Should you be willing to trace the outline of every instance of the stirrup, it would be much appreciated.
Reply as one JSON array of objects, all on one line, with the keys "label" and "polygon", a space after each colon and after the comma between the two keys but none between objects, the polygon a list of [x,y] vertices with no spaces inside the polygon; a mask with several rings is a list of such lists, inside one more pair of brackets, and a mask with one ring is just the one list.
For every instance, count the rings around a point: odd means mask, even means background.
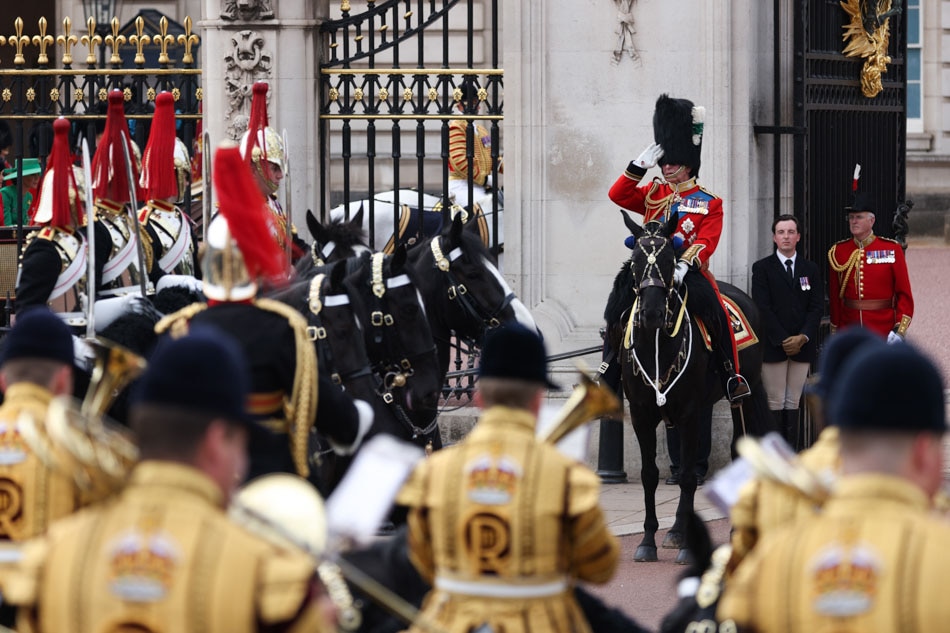
[{"label": "stirrup", "polygon": [[748,383],[744,377],[740,374],[734,374],[727,380],[726,387],[726,395],[729,402],[736,402],[742,399],[749,397],[751,393]]}]

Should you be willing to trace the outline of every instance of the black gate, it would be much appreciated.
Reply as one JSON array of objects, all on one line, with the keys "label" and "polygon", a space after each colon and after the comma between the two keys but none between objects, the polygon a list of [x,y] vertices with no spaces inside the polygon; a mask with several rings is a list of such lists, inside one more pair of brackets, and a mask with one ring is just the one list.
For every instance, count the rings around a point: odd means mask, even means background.
[{"label": "black gate", "polygon": [[[420,209],[427,208],[424,194],[448,200],[449,122],[455,118],[479,123],[490,132],[493,168],[492,181],[497,183],[503,112],[503,72],[499,65],[499,0],[449,0],[437,3],[426,0],[391,0],[367,3],[366,11],[351,15],[349,0],[341,0],[338,15],[320,25],[326,53],[320,74],[320,114],[321,218],[326,219],[330,206],[365,199],[370,218],[377,214],[377,195],[394,189],[393,212],[396,216],[402,203]],[[490,217],[493,239],[498,240],[499,207],[503,198],[493,194]],[[464,88],[470,87],[477,92],[480,104],[459,110]],[[471,165],[475,143],[482,141],[469,132],[465,153]],[[378,224],[371,218],[370,231]],[[398,217],[394,217],[392,227],[398,226]]]},{"label": "black gate", "polygon": [[794,197],[796,214],[805,219],[804,253],[807,258],[823,264],[831,244],[849,235],[844,210],[850,201],[852,177],[855,164],[861,164],[860,189],[871,194],[877,206],[874,230],[879,235],[893,237],[892,221],[898,205],[904,201],[906,181],[906,21],[900,11],[902,1],[852,0],[853,4],[865,11],[860,37],[864,37],[883,21],[870,13],[883,9],[893,8],[888,25],[890,39],[887,51],[890,60],[882,77],[880,93],[872,97],[865,96],[861,82],[865,58],[845,56],[844,27],[851,22],[851,17],[838,1],[816,0],[796,0],[794,84],[794,114],[796,126],[804,127],[804,134],[796,137],[794,153]]}]

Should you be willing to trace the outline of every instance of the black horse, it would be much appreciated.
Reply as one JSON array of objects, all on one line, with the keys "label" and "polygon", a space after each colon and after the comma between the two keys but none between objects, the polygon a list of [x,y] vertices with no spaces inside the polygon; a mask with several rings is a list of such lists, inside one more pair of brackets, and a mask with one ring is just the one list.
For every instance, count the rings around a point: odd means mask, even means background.
[{"label": "black horse", "polygon": [[308,209],[306,217],[307,226],[313,240],[310,250],[310,257],[301,259],[297,266],[298,275],[306,275],[311,268],[331,263],[359,255],[365,252],[373,252],[368,245],[368,235],[362,225],[363,219],[363,212],[361,208],[350,220],[340,219],[333,220],[326,224],[321,223]]},{"label": "black horse", "polygon": [[464,221],[460,213],[438,234],[415,245],[409,251],[409,264],[414,270],[426,308],[438,351],[438,356],[443,378],[449,367],[453,335],[468,341],[471,346],[480,345],[486,331],[508,321],[516,320],[536,331],[537,326],[532,316],[501,275],[492,256],[480,236],[477,217]]},{"label": "black horse", "polygon": [[[636,561],[657,561],[655,537],[658,526],[655,508],[655,494],[659,478],[656,462],[656,428],[661,420],[678,429],[681,440],[680,471],[680,497],[675,520],[663,543],[663,547],[680,549],[680,563],[686,558],[683,542],[684,525],[693,510],[696,485],[695,468],[697,460],[700,410],[713,404],[723,396],[722,387],[699,326],[686,308],[684,299],[673,285],[673,275],[677,257],[670,237],[676,223],[663,224],[652,222],[641,228],[624,212],[625,223],[636,239],[631,257],[617,276],[606,314],[611,327],[611,341],[619,352],[624,392],[630,404],[634,429],[640,448],[646,513],[643,538],[635,554]],[[754,395],[733,408],[733,443],[743,433],[761,435],[768,431],[771,418],[760,382],[761,352],[757,344],[740,351],[740,364]],[[758,322],[758,314],[750,297],[730,284],[719,284],[721,291],[737,302],[754,330]]]}]

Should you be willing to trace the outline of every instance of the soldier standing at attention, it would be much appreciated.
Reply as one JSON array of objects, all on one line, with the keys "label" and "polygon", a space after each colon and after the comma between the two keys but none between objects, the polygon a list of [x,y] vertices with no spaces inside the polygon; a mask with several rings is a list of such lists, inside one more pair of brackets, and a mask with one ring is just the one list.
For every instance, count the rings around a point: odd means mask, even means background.
[{"label": "soldier standing at attention", "polygon": [[[652,221],[677,223],[672,240],[679,257],[673,279],[676,285],[685,284],[688,291],[687,308],[701,318],[710,330],[714,355],[718,363],[716,370],[724,379],[724,393],[731,403],[751,395],[747,381],[739,372],[738,355],[733,329],[714,278],[709,270],[709,261],[720,240],[723,222],[723,200],[701,187],[697,181],[700,164],[705,109],[686,99],[674,99],[663,93],[657,100],[653,120],[655,142],[648,146],[637,159],[631,162],[609,191],[609,198],[617,205],[642,216],[643,225]],[[657,165],[661,167],[663,177],[641,187],[641,180],[649,169]]]},{"label": "soldier standing at attention", "polygon": [[450,633],[477,631],[484,625],[495,631],[590,633],[590,628],[573,594],[572,585],[577,580],[602,584],[611,578],[619,558],[619,543],[607,528],[599,503],[599,478],[584,465],[562,454],[552,445],[540,442],[535,435],[536,418],[546,389],[554,386],[548,381],[545,346],[537,334],[517,324],[507,324],[489,333],[482,352],[475,401],[484,411],[474,430],[458,445],[438,452],[419,464],[396,501],[411,508],[408,516],[410,560],[434,589],[426,596],[421,615]]},{"label": "soldier standing at attention", "polygon": [[791,633],[821,631],[899,631],[906,633],[943,630],[950,619],[950,604],[942,598],[940,580],[950,565],[950,525],[934,513],[932,499],[943,483],[943,438],[947,429],[943,379],[933,363],[911,345],[865,346],[847,360],[829,406],[830,419],[839,427],[840,477],[819,516],[780,530],[756,546],[727,585],[717,613],[720,621],[733,620],[739,630]]},{"label": "soldier standing at attention", "polygon": [[224,511],[247,468],[248,415],[244,406],[249,384],[248,368],[235,342],[211,328],[159,345],[133,396],[131,423],[140,443],[141,462],[132,469],[127,486],[119,495],[53,525],[46,536],[25,544],[21,563],[0,573],[4,600],[19,606],[19,630],[88,632],[103,631],[197,631],[237,633],[259,631],[333,631],[323,611],[312,559],[302,552],[279,548],[230,521]]},{"label": "soldier standing at attention", "polygon": [[876,236],[873,231],[875,216],[873,200],[869,194],[858,190],[857,186],[860,170],[860,164],[855,169],[853,204],[845,209],[851,237],[832,246],[828,253],[830,316],[832,330],[857,324],[867,328],[892,342],[902,340],[912,320],[914,303],[904,252],[899,243],[893,240]]}]

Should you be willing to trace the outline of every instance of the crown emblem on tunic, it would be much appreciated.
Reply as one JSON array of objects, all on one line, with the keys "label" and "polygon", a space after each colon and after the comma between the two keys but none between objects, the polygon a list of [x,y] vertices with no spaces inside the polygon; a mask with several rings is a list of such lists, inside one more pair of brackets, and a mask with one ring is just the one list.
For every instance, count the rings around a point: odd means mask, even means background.
[{"label": "crown emblem on tunic", "polygon": [[849,546],[834,544],[821,551],[813,563],[813,573],[812,584],[815,597],[814,603],[816,611],[831,616],[846,617],[866,612],[873,604],[876,595],[878,574],[881,568],[881,563],[876,553],[868,544],[857,544]]},{"label": "crown emblem on tunic", "polygon": [[179,556],[179,549],[171,537],[162,533],[147,533],[137,530],[132,530],[120,536],[111,547],[110,569],[111,573],[110,588],[112,593],[124,600],[134,602],[153,602],[164,598],[169,591]]},{"label": "crown emblem on tunic", "polygon": [[522,476],[522,470],[519,464],[512,458],[504,456],[481,455],[468,464],[465,470],[467,477],[467,492],[469,499],[475,502],[490,505],[498,505],[507,503],[513,495]]},{"label": "crown emblem on tunic", "polygon": [[16,425],[4,422],[0,424],[0,465],[9,465],[21,462],[27,457],[27,447]]}]

